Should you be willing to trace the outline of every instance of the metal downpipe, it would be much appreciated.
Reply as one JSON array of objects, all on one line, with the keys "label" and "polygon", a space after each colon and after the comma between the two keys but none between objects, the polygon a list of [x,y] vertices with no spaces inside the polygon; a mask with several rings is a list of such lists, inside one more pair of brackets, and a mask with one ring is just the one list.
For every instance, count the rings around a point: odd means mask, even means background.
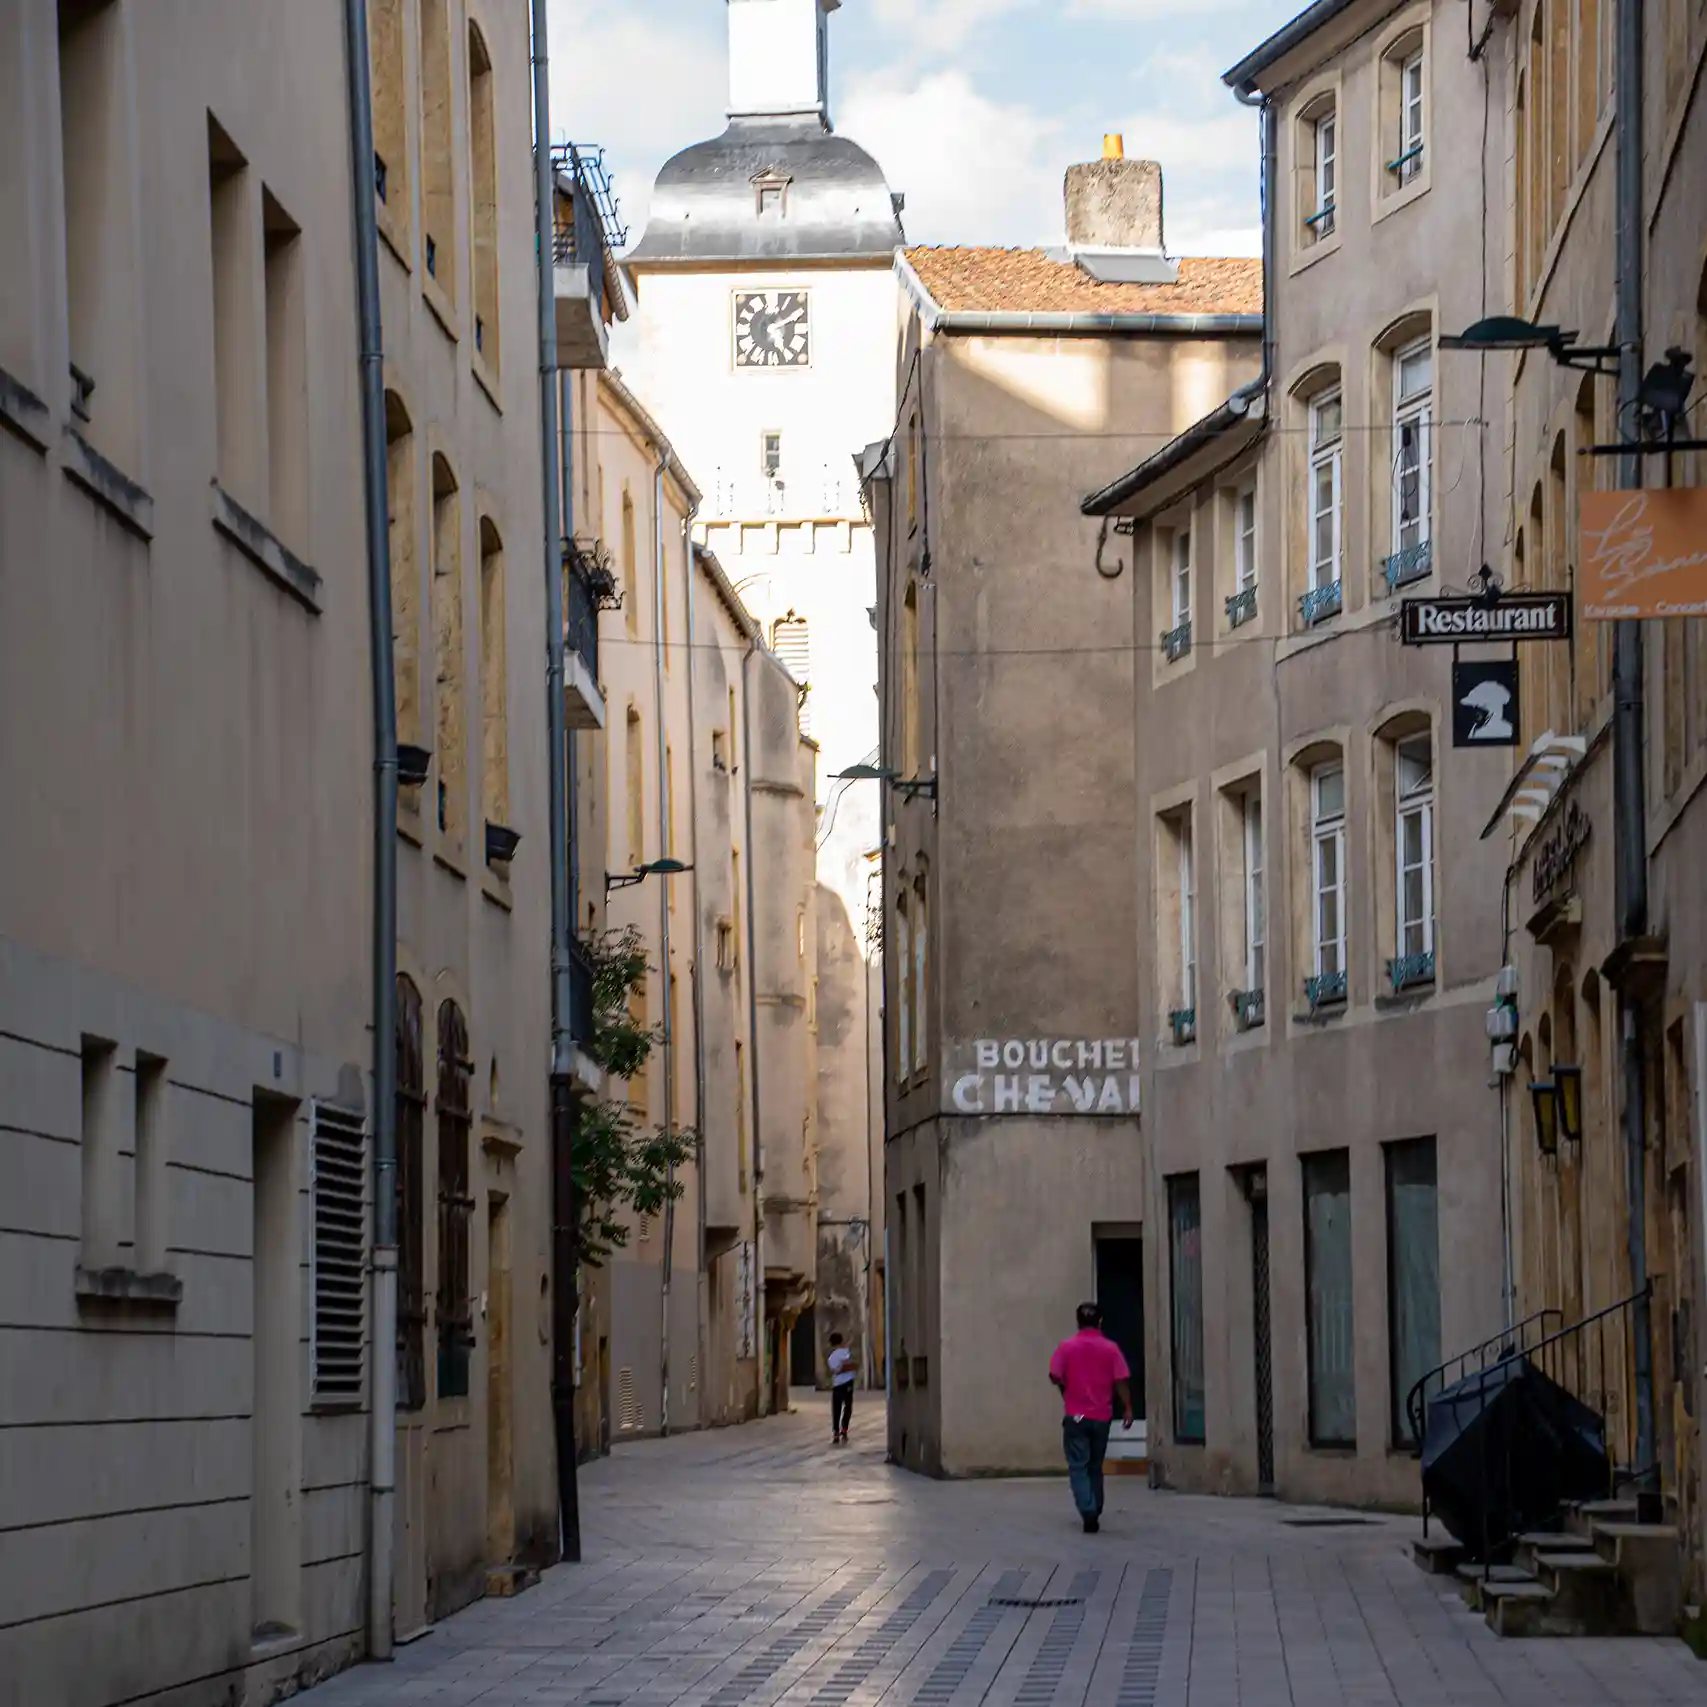
[{"label": "metal downpipe", "polygon": [[396,821],[397,793],[396,716],[389,548],[389,501],[376,207],[377,193],[366,0],[344,0],[360,344],[360,381],[364,484],[364,524],[368,586],[374,792],[372,921],[373,1275],[371,1340],[368,1652],[373,1659],[388,1660],[393,1653],[393,1607],[397,1305],[396,1074]]},{"label": "metal downpipe", "polygon": [[[1637,429],[1636,410],[1642,375],[1643,313],[1643,0],[1617,0],[1616,125],[1618,428],[1621,440],[1630,442]],[[1643,722],[1643,648],[1640,622],[1626,619],[1616,623],[1614,645],[1614,773],[1616,836],[1615,881],[1619,944],[1623,946],[1646,934],[1648,918]],[[1648,1483],[1657,1469],[1651,1312],[1645,1289],[1648,1279],[1645,1230],[1645,1092],[1639,1000],[1626,987],[1618,992],[1628,1204],[1628,1251],[1631,1291],[1636,1294],[1633,1349],[1638,1469]],[[1632,490],[1642,485],[1642,455],[1634,449],[1619,458],[1620,486]]]},{"label": "metal downpipe", "polygon": [[[665,552],[663,523],[664,477],[670,460],[667,446],[656,467],[653,514],[654,532],[654,630],[655,741],[658,769],[659,858],[673,857],[669,806],[671,783],[665,725],[664,681],[665,635]],[[673,1272],[674,1200],[671,1195],[676,1175],[673,1165],[667,1170],[663,1222],[660,1306],[660,1436],[670,1433],[670,1301]],[[664,1130],[674,1130],[674,1031],[668,877],[659,882],[660,968],[663,1010]]]},{"label": "metal downpipe", "polygon": [[690,523],[683,525],[687,552],[687,593],[686,597],[689,755],[689,811],[693,848],[690,980],[694,1026],[693,1054],[694,1120],[696,1135],[696,1367],[699,1372],[700,1413],[696,1423],[706,1426],[704,1400],[709,1332],[709,1279],[706,1271],[707,1223],[705,1101],[703,953],[703,929],[697,837],[699,822],[697,811],[698,789],[696,630],[698,565],[691,537],[685,534]]},{"label": "metal downpipe", "polygon": [[753,1121],[753,1186],[754,1214],[753,1299],[757,1413],[764,1416],[767,1393],[764,1370],[766,1349],[764,1256],[763,1143],[755,915],[755,876],[756,850],[753,837],[753,793],[754,781],[751,739],[751,685],[748,667],[761,642],[755,635],[742,658],[742,736],[744,779],[743,793],[746,864],[747,985],[749,1014],[749,1059]]},{"label": "metal downpipe", "polygon": [[550,150],[548,0],[531,0],[541,466],[543,499],[542,544],[546,589],[548,832],[551,920],[551,1053],[549,1097],[552,1156],[552,1391],[562,1559],[574,1562],[581,1557],[574,1415],[574,1332],[578,1303],[578,1260],[571,1150],[575,1114],[570,1093],[571,1014],[567,786],[568,748],[565,705],[565,641],[559,459],[558,381],[553,252],[555,183]]}]

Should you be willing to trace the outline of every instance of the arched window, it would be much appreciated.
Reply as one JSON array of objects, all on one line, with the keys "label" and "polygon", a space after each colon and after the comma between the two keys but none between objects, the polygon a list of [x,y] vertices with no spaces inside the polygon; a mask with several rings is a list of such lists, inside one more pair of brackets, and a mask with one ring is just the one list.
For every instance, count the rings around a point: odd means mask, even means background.
[{"label": "arched window", "polygon": [[475,352],[494,373],[499,364],[498,206],[495,121],[495,79],[492,61],[479,27],[471,22],[468,33],[469,79],[469,113],[471,148],[471,250],[473,267]]},{"label": "arched window", "polygon": [[506,614],[505,565],[502,538],[490,517],[480,518],[480,585],[482,736],[482,792],[485,823],[509,825]]},{"label": "arched window", "polygon": [[809,627],[806,619],[791,609],[773,624],[772,639],[773,649],[800,689],[799,727],[802,733],[811,734],[811,715],[809,701],[811,660]]},{"label": "arched window", "polygon": [[1349,993],[1348,770],[1345,748],[1333,739],[1314,742],[1296,754],[1290,767],[1289,788],[1293,809],[1293,822],[1302,830],[1297,858],[1293,862],[1294,917],[1303,926],[1296,959],[1303,967],[1303,993],[1312,1010],[1346,1002]]},{"label": "arched window", "polygon": [[395,1120],[397,1152],[396,1190],[398,1218],[398,1406],[405,1411],[419,1410],[425,1403],[424,1335],[425,1331],[423,1154],[426,1105],[422,998],[413,982],[406,976],[397,977]]},{"label": "arched window", "polygon": [[643,725],[640,712],[631,704],[627,711],[625,737],[625,789],[630,870],[638,870],[645,860],[644,773]]},{"label": "arched window", "polygon": [[455,477],[443,455],[433,456],[432,612],[435,647],[436,711],[437,825],[453,852],[462,850],[465,839],[466,803],[466,722],[460,497]]},{"label": "arched window", "polygon": [[1305,460],[1306,532],[1299,573],[1295,580],[1300,626],[1310,628],[1333,617],[1343,609],[1344,408],[1339,367],[1330,365],[1316,369],[1293,390]]},{"label": "arched window", "polygon": [[625,485],[622,500],[621,523],[621,539],[623,586],[623,603],[626,623],[631,634],[638,631],[638,582],[636,526],[635,509],[631,493]]},{"label": "arched window", "polygon": [[1437,866],[1435,852],[1436,801],[1433,729],[1425,712],[1413,711],[1394,717],[1376,733],[1377,787],[1385,808],[1372,828],[1383,855],[1376,869],[1376,890],[1383,933],[1388,943],[1385,969],[1393,994],[1432,986],[1436,977]]},{"label": "arched window", "polygon": [[391,595],[397,730],[399,744],[421,745],[420,698],[420,632],[421,606],[417,543],[415,440],[408,410],[396,391],[385,394]]},{"label": "arched window", "polygon": [[456,300],[456,232],[454,211],[453,124],[449,0],[420,0],[420,36],[421,164],[425,270],[453,306]]},{"label": "arched window", "polygon": [[438,1155],[438,1396],[465,1397],[469,1390],[469,1352],[474,1342],[469,1245],[473,1201],[470,1195],[471,1084],[474,1067],[466,1022],[456,1002],[446,1001],[439,1008],[436,1116]]},{"label": "arched window", "polygon": [[409,158],[407,145],[405,28],[404,0],[368,0],[368,18],[376,180],[381,223],[395,240],[408,232],[411,223]]},{"label": "arched window", "polygon": [[1394,325],[1376,342],[1375,403],[1391,424],[1387,458],[1377,462],[1376,490],[1373,495],[1374,555],[1380,559],[1386,592],[1427,577],[1433,570],[1433,506],[1436,403],[1434,376],[1433,328],[1428,316],[1410,316]]}]

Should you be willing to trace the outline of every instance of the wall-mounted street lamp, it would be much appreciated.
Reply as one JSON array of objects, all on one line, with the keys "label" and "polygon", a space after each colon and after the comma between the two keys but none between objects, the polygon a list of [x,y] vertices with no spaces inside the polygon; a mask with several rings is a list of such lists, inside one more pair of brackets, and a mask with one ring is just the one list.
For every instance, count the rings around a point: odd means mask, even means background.
[{"label": "wall-mounted street lamp", "polygon": [[639,866],[634,872],[617,874],[605,873],[605,887],[607,896],[614,891],[637,885],[654,875],[667,877],[685,873],[694,869],[691,865],[667,857]]},{"label": "wall-mounted street lamp", "polygon": [[1578,346],[1578,332],[1509,316],[1492,316],[1475,322],[1460,333],[1443,335],[1438,342],[1443,350],[1467,351],[1482,354],[1543,349],[1561,366],[1608,376],[1616,376],[1619,346]]},{"label": "wall-mounted street lamp", "polygon": [[1581,1140],[1583,1133],[1582,1069],[1580,1065],[1555,1065],[1552,1070],[1558,1108],[1559,1135],[1568,1142],[1575,1143]]},{"label": "wall-mounted street lamp", "polygon": [[1532,1082],[1529,1086],[1535,1120],[1538,1147],[1544,1156],[1552,1157],[1557,1155],[1559,1140],[1559,1089],[1553,1081]]},{"label": "wall-mounted street lamp", "polygon": [[863,781],[877,781],[886,782],[906,798],[924,796],[934,800],[937,796],[937,780],[935,776],[906,779],[888,767],[863,764],[856,764],[832,776],[831,780],[848,782]]}]

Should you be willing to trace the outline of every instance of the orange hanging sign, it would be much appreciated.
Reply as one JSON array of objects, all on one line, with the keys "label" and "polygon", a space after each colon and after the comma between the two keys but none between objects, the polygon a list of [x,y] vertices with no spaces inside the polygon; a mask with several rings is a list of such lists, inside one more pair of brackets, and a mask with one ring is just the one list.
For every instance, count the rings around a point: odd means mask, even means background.
[{"label": "orange hanging sign", "polygon": [[1581,497],[1579,531],[1578,604],[1581,617],[1593,620],[1707,616],[1707,487],[1590,492]]}]

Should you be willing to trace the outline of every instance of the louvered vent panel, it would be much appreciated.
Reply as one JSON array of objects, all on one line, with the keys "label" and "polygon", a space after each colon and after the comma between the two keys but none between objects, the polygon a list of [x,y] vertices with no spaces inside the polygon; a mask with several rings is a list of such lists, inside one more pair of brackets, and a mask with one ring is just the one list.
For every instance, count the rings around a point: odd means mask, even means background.
[{"label": "louvered vent panel", "polygon": [[640,1428],[640,1413],[635,1393],[634,1376],[631,1368],[625,1367],[618,1370],[617,1380],[618,1412],[618,1431],[626,1432]]},{"label": "louvered vent panel", "polygon": [[318,1408],[358,1407],[362,1401],[365,1327],[365,1210],[366,1134],[363,1114],[318,1102],[313,1107],[312,1169],[313,1253],[313,1404]]}]

